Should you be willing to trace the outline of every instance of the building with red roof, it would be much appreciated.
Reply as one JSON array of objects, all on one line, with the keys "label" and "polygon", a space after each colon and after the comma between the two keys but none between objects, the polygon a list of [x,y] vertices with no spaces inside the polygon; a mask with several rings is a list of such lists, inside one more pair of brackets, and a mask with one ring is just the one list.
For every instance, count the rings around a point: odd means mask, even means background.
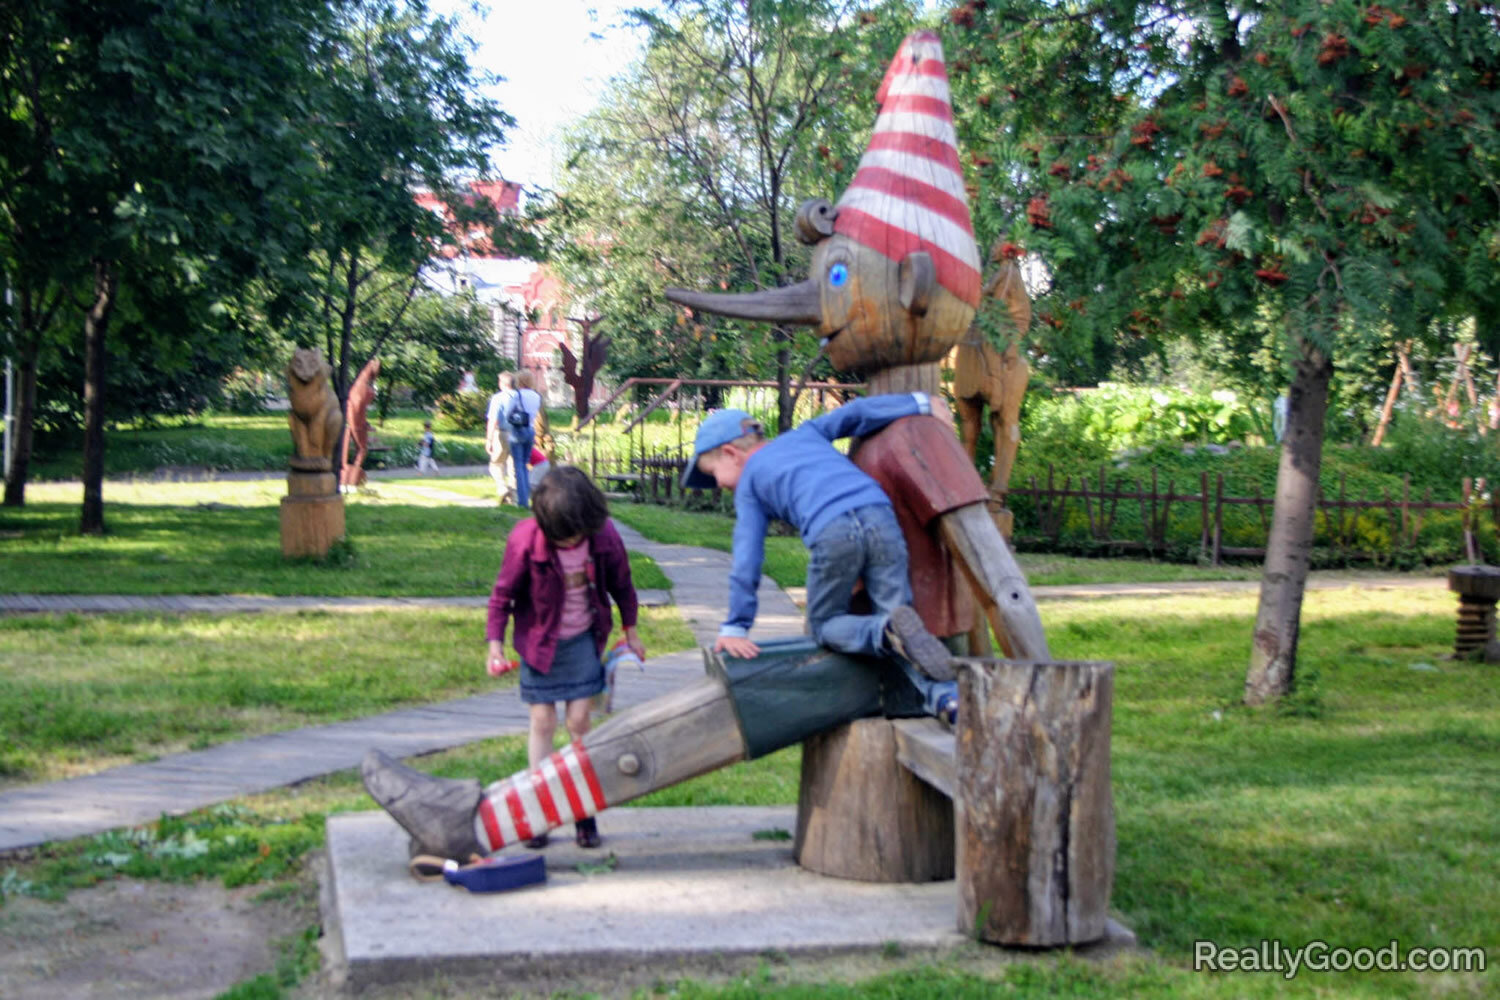
[{"label": "building with red roof", "polygon": [[[498,352],[520,369],[529,369],[536,375],[536,388],[552,406],[572,397],[562,378],[561,349],[566,344],[577,350],[576,336],[569,332],[567,317],[569,300],[563,285],[545,266],[529,259],[504,256],[495,249],[487,234],[477,228],[441,250],[423,275],[433,289],[452,294],[470,291],[492,311],[492,335]],[[502,216],[519,217],[522,205],[522,185],[503,180],[470,183],[470,197],[487,198]],[[458,226],[449,207],[432,192],[418,192],[417,203],[442,216],[452,232]],[[482,391],[491,391],[493,387],[481,386]]]}]

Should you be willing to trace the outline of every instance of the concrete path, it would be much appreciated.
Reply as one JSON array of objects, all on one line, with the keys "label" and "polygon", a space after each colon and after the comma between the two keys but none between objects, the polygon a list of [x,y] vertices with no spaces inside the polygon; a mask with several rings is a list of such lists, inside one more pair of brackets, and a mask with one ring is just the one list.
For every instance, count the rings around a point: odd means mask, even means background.
[{"label": "concrete path", "polygon": [[[402,757],[428,753],[527,730],[527,714],[513,687],[492,693],[355,720],[277,733],[117,768],[74,779],[19,788],[0,793],[0,852],[151,821],[164,813],[179,813],[354,767],[373,745]],[[651,542],[625,525],[618,526],[628,548],[649,554],[672,582],[678,606],[699,642],[712,642],[727,604],[728,553]],[[639,705],[703,675],[702,654],[697,649],[650,657],[644,670],[621,677],[616,694],[616,709]],[[160,598],[155,601],[180,604],[171,610],[247,611],[243,602],[262,602],[261,610],[308,607],[354,610],[464,601],[478,609],[486,598],[377,600],[354,598],[333,601],[299,598]],[[795,603],[769,579],[763,579],[757,635],[800,634],[803,621]],[[44,598],[33,597],[8,600],[120,602],[121,606],[98,607],[91,610],[153,611],[153,598]],[[49,610],[38,606],[19,610]]]}]

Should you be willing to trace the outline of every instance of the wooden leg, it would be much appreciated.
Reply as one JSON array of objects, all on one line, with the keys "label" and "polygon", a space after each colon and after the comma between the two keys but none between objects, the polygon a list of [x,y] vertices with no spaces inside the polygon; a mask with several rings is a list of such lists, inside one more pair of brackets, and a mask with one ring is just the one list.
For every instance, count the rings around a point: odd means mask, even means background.
[{"label": "wooden leg", "polygon": [[980,432],[983,403],[970,399],[955,399],[961,430],[962,443],[970,461],[975,461]]},{"label": "wooden leg", "polygon": [[997,397],[991,399],[991,420],[993,429],[995,457],[991,486],[993,491],[1002,496],[1007,489],[1020,443],[1019,419],[1029,378],[1029,367],[1013,342],[1002,355],[1000,373],[996,381]]},{"label": "wooden leg", "polygon": [[746,758],[745,747],[726,687],[716,680],[705,679],[622,713],[546,759],[540,765],[491,784],[484,792],[475,820],[475,832],[484,848],[491,852],[550,829],[591,816],[609,806],[617,805]]}]

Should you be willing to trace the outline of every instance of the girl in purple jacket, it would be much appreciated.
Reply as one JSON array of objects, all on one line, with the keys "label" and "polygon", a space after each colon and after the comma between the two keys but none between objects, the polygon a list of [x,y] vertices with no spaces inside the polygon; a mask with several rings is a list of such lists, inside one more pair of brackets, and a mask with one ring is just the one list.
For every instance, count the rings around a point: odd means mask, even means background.
[{"label": "girl in purple jacket", "polygon": [[[517,523],[508,537],[503,560],[488,606],[489,671],[493,676],[505,670],[503,643],[507,623],[514,618],[514,644],[521,657],[520,697],[531,708],[527,758],[534,769],[552,753],[557,720],[555,702],[566,702],[565,723],[572,740],[580,740],[589,730],[592,698],[606,686],[601,656],[612,627],[610,598],[617,602],[627,647],[644,660],[646,654],[637,633],[637,600],[624,544],[608,515],[606,500],[598,488],[576,466],[555,467],[537,486],[531,497],[532,517]],[[592,848],[601,844],[594,818],[587,818],[574,825],[578,846]],[[549,839],[545,833],[527,841],[527,847],[542,848]]]}]

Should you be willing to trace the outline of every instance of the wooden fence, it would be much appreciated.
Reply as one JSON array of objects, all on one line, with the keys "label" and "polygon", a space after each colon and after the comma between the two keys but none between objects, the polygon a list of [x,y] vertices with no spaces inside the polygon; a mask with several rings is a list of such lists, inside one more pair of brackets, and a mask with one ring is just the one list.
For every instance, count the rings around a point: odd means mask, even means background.
[{"label": "wooden fence", "polygon": [[[1033,475],[1026,486],[1011,486],[1006,500],[1014,510],[1030,500],[1030,517],[1016,511],[1016,540],[1019,545],[1063,546],[1069,506],[1082,509],[1087,525],[1085,540],[1096,548],[1142,551],[1155,556],[1168,556],[1172,548],[1182,549],[1183,542],[1172,543],[1173,526],[1182,538],[1184,523],[1196,518],[1197,557],[1218,566],[1225,558],[1264,557],[1265,546],[1225,545],[1225,513],[1247,507],[1255,514],[1260,537],[1268,536],[1275,496],[1226,494],[1224,474],[1200,473],[1196,491],[1180,492],[1172,479],[1162,491],[1157,469],[1152,470],[1148,489],[1139,478],[1127,486],[1119,475],[1107,485],[1108,474],[1102,466],[1091,484],[1090,477],[1066,477],[1058,487],[1054,468],[1049,465],[1044,486]],[[1486,496],[1476,492],[1472,479],[1462,479],[1460,501],[1434,501],[1429,487],[1420,499],[1412,498],[1409,477],[1404,477],[1399,498],[1384,490],[1380,499],[1349,498],[1344,475],[1340,477],[1336,496],[1330,497],[1320,488],[1315,510],[1321,525],[1318,533],[1339,559],[1380,558],[1394,549],[1416,549],[1423,528],[1433,511],[1458,512],[1467,557],[1476,560],[1483,513],[1488,508],[1490,525],[1500,530],[1500,495]],[[1360,535],[1361,513],[1377,511],[1388,543],[1381,552],[1366,548]],[[1123,501],[1140,518],[1140,534],[1117,538],[1115,529]]]},{"label": "wooden fence", "polygon": [[[1192,557],[1218,566],[1225,558],[1259,558],[1265,555],[1265,545],[1226,544],[1226,515],[1242,523],[1227,536],[1244,542],[1246,534],[1263,539],[1269,531],[1275,496],[1229,494],[1223,474],[1200,473],[1195,490],[1180,491],[1172,479],[1163,484],[1154,468],[1148,481],[1127,480],[1100,467],[1096,476],[1066,476],[1059,487],[1055,470],[1050,464],[1044,481],[1035,477],[1006,491],[1006,501],[1015,513],[1015,539],[1019,547],[1057,549],[1079,544],[1105,551],[1138,552],[1161,558]],[[1500,536],[1500,493],[1491,495],[1468,478],[1461,480],[1461,501],[1434,501],[1430,488],[1413,498],[1409,478],[1404,479],[1399,497],[1384,491],[1379,499],[1349,497],[1343,476],[1333,497],[1320,490],[1317,503],[1318,537],[1337,560],[1382,559],[1399,550],[1415,550],[1434,512],[1458,513],[1465,558],[1478,562],[1480,537],[1488,520],[1490,537]],[[726,510],[729,498],[719,490],[683,490],[679,483],[687,457],[665,452],[593,463],[591,475],[609,491],[658,504],[693,504]],[[1377,551],[1369,546],[1373,513],[1383,547]],[[1248,530],[1242,524],[1246,508],[1251,516]]]}]

